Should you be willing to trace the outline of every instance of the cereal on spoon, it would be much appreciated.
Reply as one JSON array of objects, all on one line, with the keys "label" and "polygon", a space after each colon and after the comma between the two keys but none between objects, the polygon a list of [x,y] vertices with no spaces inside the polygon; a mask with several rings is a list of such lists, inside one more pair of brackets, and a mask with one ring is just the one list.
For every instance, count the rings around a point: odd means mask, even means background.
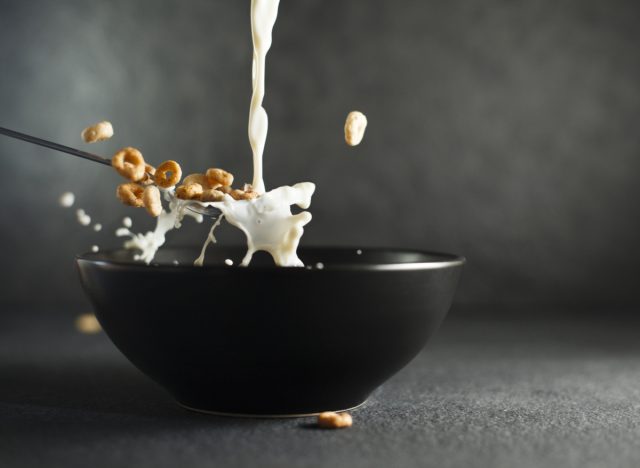
[{"label": "cereal on spoon", "polygon": [[156,168],[145,162],[142,152],[132,147],[125,147],[115,153],[112,159],[112,165],[119,174],[130,181],[117,186],[116,197],[126,205],[139,208],[143,206],[152,217],[158,217],[162,212],[161,194],[158,188],[169,189],[175,187],[175,194],[178,199],[206,202],[218,202],[224,199],[225,194],[229,194],[234,200],[251,200],[258,197],[258,193],[254,191],[251,185],[246,184],[242,190],[232,188],[234,175],[220,168],[209,168],[205,174],[198,173],[189,175],[185,177],[182,184],[178,185],[182,177],[182,169],[179,163],[173,160],[164,161]]}]

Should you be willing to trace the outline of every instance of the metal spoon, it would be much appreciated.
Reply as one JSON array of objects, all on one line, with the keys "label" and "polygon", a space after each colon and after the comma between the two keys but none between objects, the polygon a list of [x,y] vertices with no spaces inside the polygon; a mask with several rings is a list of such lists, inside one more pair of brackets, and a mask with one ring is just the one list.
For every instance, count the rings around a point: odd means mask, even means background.
[{"label": "metal spoon", "polygon": [[[111,159],[69,147],[33,136],[2,127],[0,127],[0,134],[41,146],[65,153],[111,167]],[[222,212],[215,207],[192,206],[188,206],[189,210],[207,217],[217,218]]]}]

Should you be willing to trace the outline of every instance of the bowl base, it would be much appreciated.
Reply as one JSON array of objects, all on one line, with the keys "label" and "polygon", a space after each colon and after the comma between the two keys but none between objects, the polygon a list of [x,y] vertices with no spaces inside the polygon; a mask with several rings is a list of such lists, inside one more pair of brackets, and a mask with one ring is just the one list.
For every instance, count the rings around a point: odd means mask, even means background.
[{"label": "bowl base", "polygon": [[[278,419],[299,418],[315,416],[319,415],[322,412],[300,413],[265,414],[258,414],[242,413],[218,411],[196,408],[185,404],[177,400],[178,405],[187,410],[199,413],[216,416],[238,418],[263,419]],[[361,402],[351,407],[340,409],[327,409],[322,411],[342,412],[354,410],[366,404],[368,400],[366,399]]]}]

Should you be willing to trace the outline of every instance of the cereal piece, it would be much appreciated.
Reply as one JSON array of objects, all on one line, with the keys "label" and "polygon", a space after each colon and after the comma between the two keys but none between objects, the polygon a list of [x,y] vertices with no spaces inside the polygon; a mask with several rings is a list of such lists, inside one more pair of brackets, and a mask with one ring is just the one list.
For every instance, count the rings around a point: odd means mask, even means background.
[{"label": "cereal piece", "polygon": [[111,123],[107,121],[103,121],[91,126],[86,128],[82,131],[81,136],[83,140],[87,143],[93,143],[106,140],[112,137],[114,133],[114,131]]},{"label": "cereal piece", "polygon": [[160,191],[157,187],[153,185],[148,185],[144,190],[142,197],[143,202],[146,209],[149,214],[153,217],[157,217],[161,214],[163,209],[161,201]]},{"label": "cereal piece", "polygon": [[197,184],[201,185],[204,190],[212,188],[205,174],[195,173],[196,174],[191,174],[185,177],[182,182],[183,185]]},{"label": "cereal piece", "polygon": [[86,313],[78,316],[75,321],[75,325],[76,329],[82,333],[87,334],[95,334],[101,331],[101,327],[94,314],[90,313]]},{"label": "cereal piece", "polygon": [[215,189],[225,194],[230,194],[232,190],[233,190],[231,186],[220,186]]},{"label": "cereal piece", "polygon": [[180,180],[182,176],[182,171],[180,165],[175,161],[169,160],[160,164],[157,168],[155,174],[155,180],[158,187],[167,188],[175,186]]},{"label": "cereal piece", "polygon": [[257,192],[245,192],[244,190],[234,189],[229,194],[230,196],[236,200],[251,200],[257,198],[258,196]]},{"label": "cereal piece", "polygon": [[211,168],[206,171],[206,176],[212,188],[216,188],[219,186],[230,186],[233,184],[234,176],[230,173],[221,169],[215,168]]},{"label": "cereal piece", "polygon": [[348,114],[345,124],[344,130],[346,143],[350,146],[355,146],[361,143],[368,123],[365,115],[358,111],[353,111]]},{"label": "cereal piece", "polygon": [[199,197],[199,200],[205,202],[215,202],[224,200],[224,193],[216,189],[205,189]]},{"label": "cereal piece", "polygon": [[244,196],[245,192],[242,190],[238,189],[234,189],[228,194],[235,200],[242,200]]},{"label": "cereal piece", "polygon": [[124,204],[135,207],[141,207],[145,205],[142,198],[144,191],[143,187],[135,183],[125,183],[127,184],[122,184],[117,187],[116,195]]},{"label": "cereal piece", "polygon": [[156,168],[151,165],[147,163],[145,163],[145,173],[143,177],[139,182],[141,184],[147,186],[152,184],[156,181],[155,180],[154,176],[156,171]]},{"label": "cereal piece", "polygon": [[192,183],[193,184],[179,186],[176,190],[176,196],[181,199],[190,200],[199,198],[203,192],[203,188],[200,184]]},{"label": "cereal piece", "polygon": [[246,193],[243,195],[243,199],[247,200],[251,200],[257,198],[259,195],[259,193],[254,191],[253,186],[250,184],[245,183],[243,189],[243,191]]},{"label": "cereal piece", "polygon": [[317,423],[319,427],[329,429],[336,429],[340,428],[351,427],[353,422],[350,414],[346,412],[339,413],[333,412],[323,412],[318,415],[317,419]]},{"label": "cereal piece", "polygon": [[140,151],[131,147],[125,147],[116,153],[112,158],[112,165],[120,175],[134,182],[142,180],[145,176],[145,164],[144,159]]}]

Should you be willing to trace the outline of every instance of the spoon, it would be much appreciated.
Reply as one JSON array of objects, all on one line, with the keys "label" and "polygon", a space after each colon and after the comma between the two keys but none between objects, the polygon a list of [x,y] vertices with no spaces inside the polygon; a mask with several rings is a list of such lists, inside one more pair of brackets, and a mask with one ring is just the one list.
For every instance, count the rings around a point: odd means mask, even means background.
[{"label": "spoon", "polygon": [[[111,160],[107,158],[69,147],[33,136],[2,127],[0,127],[0,134],[58,151],[111,167]],[[195,206],[191,205],[186,208],[191,211],[207,217],[216,218],[221,215],[221,211],[213,207]]]}]

